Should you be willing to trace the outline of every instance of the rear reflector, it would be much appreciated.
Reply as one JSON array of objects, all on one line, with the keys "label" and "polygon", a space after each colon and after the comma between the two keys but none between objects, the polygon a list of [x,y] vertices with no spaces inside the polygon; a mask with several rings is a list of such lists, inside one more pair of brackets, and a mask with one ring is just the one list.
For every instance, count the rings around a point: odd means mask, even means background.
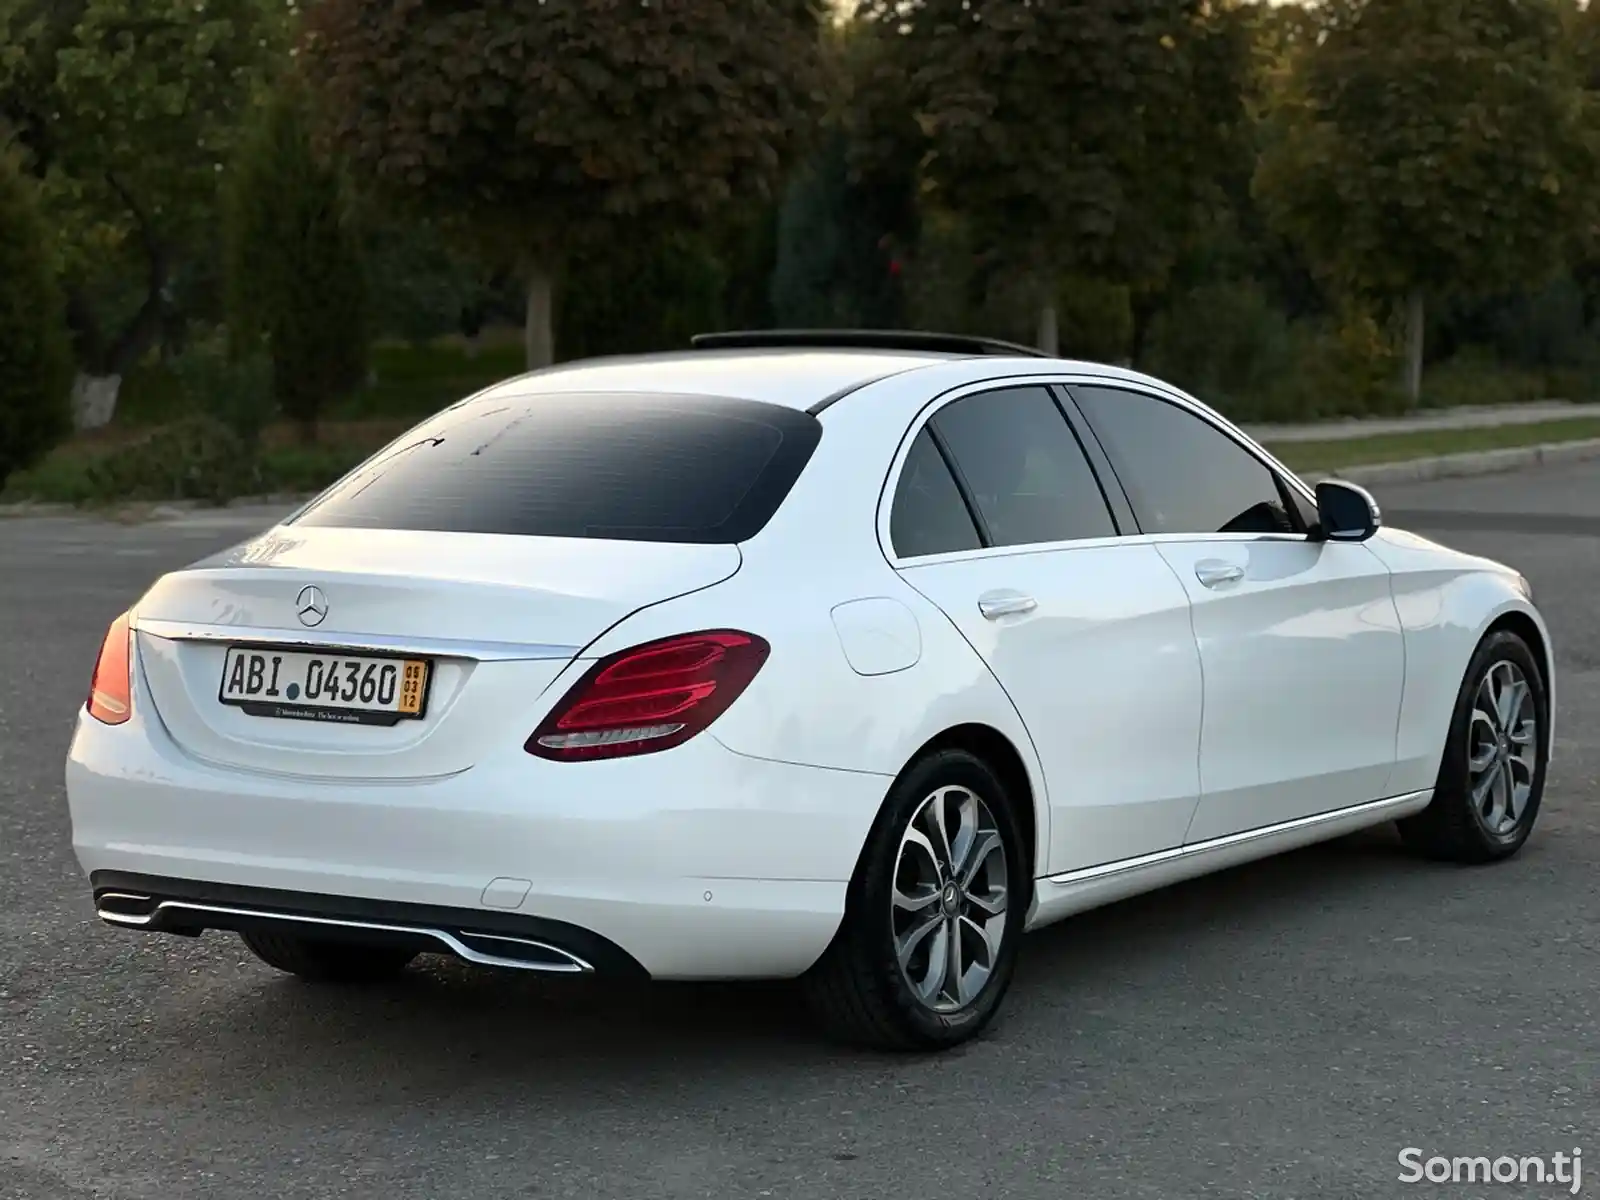
[{"label": "rear reflector", "polygon": [[108,630],[98,655],[92,676],[87,708],[90,715],[105,724],[114,725],[126,722],[131,715],[131,637],[128,614],[124,613],[115,619]]},{"label": "rear reflector", "polygon": [[529,754],[556,761],[592,760],[652,753],[679,746],[706,728],[732,704],[755,677],[771,651],[766,641],[754,635],[732,630],[715,630],[671,637],[627,649],[597,662],[565,695],[525,744]]}]

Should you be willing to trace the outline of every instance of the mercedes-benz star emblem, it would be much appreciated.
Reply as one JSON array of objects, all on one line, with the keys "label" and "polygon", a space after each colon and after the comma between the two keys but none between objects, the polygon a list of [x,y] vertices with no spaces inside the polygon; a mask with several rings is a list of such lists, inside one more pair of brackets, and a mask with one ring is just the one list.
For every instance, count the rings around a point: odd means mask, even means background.
[{"label": "mercedes-benz star emblem", "polygon": [[321,589],[314,585],[308,585],[299,592],[296,603],[297,614],[302,624],[308,627],[315,627],[325,619],[328,611],[328,603]]}]

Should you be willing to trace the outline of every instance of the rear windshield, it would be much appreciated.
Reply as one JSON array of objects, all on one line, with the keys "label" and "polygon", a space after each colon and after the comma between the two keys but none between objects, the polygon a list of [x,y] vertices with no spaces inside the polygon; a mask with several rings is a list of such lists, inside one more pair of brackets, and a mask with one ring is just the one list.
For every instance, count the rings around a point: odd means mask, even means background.
[{"label": "rear windshield", "polygon": [[486,399],[458,406],[428,420],[332,488],[295,520],[300,525],[695,543],[731,543],[749,539],[769,521],[798,477],[821,436],[820,423],[809,414],[754,401],[699,396],[565,394]]}]

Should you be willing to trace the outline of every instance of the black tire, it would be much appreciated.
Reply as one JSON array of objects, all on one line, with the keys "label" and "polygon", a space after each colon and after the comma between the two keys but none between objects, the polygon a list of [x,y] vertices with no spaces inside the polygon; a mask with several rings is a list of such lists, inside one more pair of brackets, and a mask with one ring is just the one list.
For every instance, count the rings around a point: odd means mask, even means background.
[{"label": "black tire", "polygon": [[[1432,802],[1421,812],[1397,823],[1405,845],[1421,856],[1440,861],[1482,865],[1515,856],[1532,832],[1542,798],[1548,759],[1549,708],[1543,667],[1525,641],[1515,633],[1503,630],[1486,635],[1473,655],[1459,691]],[[1526,679],[1536,721],[1534,764],[1528,798],[1510,830],[1500,833],[1490,828],[1480,808],[1473,803],[1470,765],[1474,702],[1487,674],[1499,663],[1512,663]]]},{"label": "black tire", "polygon": [[[1032,883],[1015,803],[989,765],[963,750],[944,750],[914,763],[895,783],[867,840],[847,894],[845,918],[831,945],[801,981],[811,1007],[827,1033],[850,1044],[888,1052],[946,1049],[973,1038],[989,1025],[1011,984]],[[1006,880],[997,884],[988,867],[977,877],[1006,898],[1001,938],[986,980],[971,1001],[951,1011],[939,1011],[919,998],[898,961],[891,913],[902,839],[928,799],[944,787],[966,790],[984,802],[1000,840]],[[963,908],[981,920],[981,911]],[[928,912],[942,911],[934,902]]]},{"label": "black tire", "polygon": [[239,934],[247,946],[262,962],[279,970],[310,981],[332,983],[372,983],[394,978],[417,956],[415,951],[398,947],[369,945],[305,937],[278,931],[250,930]]}]

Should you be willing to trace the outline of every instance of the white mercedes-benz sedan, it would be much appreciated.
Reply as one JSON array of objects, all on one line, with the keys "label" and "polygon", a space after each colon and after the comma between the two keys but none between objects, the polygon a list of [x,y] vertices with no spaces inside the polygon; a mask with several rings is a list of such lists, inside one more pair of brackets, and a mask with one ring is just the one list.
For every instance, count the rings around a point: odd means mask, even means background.
[{"label": "white mercedes-benz sedan", "polygon": [[269,965],[313,980],[366,981],[392,976],[427,952],[528,972],[664,979],[799,978],[825,1025],[852,1041],[885,1048],[947,1048],[985,1028],[1005,996],[1025,932],[1099,904],[1388,821],[1422,855],[1476,864],[1516,854],[1535,823],[1552,745],[1553,651],[1527,581],[1514,570],[1387,527],[1366,491],[1335,481],[1309,487],[1230,422],[1179,390],[1142,375],[958,336],[791,332],[707,335],[682,353],[572,363],[500,383],[427,419],[272,529],[156,582],[107,632],[65,767],[75,849],[104,922],[168,935],[233,930]]}]

